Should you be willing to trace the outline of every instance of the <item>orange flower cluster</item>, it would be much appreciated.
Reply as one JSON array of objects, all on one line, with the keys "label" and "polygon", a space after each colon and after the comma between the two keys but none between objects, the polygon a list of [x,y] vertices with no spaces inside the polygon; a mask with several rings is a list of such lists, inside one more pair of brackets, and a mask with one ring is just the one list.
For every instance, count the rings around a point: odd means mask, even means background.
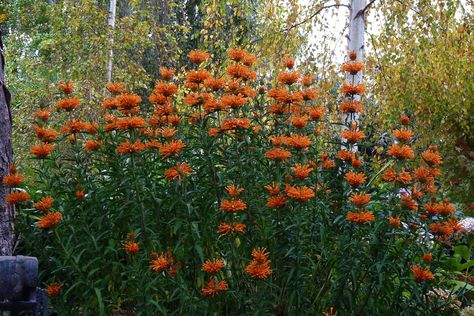
[{"label": "orange flower cluster", "polygon": [[425,268],[415,265],[414,264],[411,268],[413,275],[416,281],[422,282],[431,280],[435,279],[434,275],[433,274],[429,269]]},{"label": "orange flower cluster", "polygon": [[80,105],[80,100],[77,98],[65,98],[67,99],[62,99],[58,101],[56,105],[56,109],[62,109],[68,112],[72,111]]},{"label": "orange flower cluster", "polygon": [[46,197],[42,197],[40,201],[33,204],[33,206],[41,212],[44,213],[48,212],[52,207],[53,206],[54,198],[50,196],[44,196]]},{"label": "orange flower cluster", "polygon": [[37,226],[41,229],[47,229],[52,228],[56,226],[60,223],[63,218],[63,215],[59,212],[48,212],[40,218],[41,219],[37,222]]},{"label": "orange flower cluster", "polygon": [[360,208],[362,208],[367,204],[368,204],[371,199],[371,195],[366,193],[354,193],[350,196],[349,200],[356,206]]},{"label": "orange flower cluster", "polygon": [[29,194],[25,191],[15,191],[8,193],[5,199],[6,203],[10,205],[15,205],[20,203],[24,203],[30,201],[31,198]]},{"label": "orange flower cluster", "polygon": [[145,144],[144,144],[138,140],[134,142],[128,142],[128,141],[120,143],[117,147],[117,151],[118,153],[123,155],[128,154],[139,152],[145,149]]},{"label": "orange flower cluster", "polygon": [[274,99],[277,103],[277,107],[282,107],[283,109],[279,111],[272,111],[270,108],[270,112],[274,114],[283,114],[288,110],[283,107],[293,104],[298,104],[303,100],[303,96],[301,92],[297,91],[293,92],[284,88],[275,88],[268,91],[267,96]]},{"label": "orange flower cluster", "polygon": [[181,163],[176,166],[170,168],[165,171],[165,179],[169,181],[173,180],[178,179],[178,180],[180,184],[182,180],[185,175],[188,175],[192,173],[192,169],[188,163]]},{"label": "orange flower cluster", "polygon": [[287,200],[285,196],[279,195],[273,195],[275,196],[270,196],[267,201],[266,206],[270,208],[281,208],[285,206],[287,202]]},{"label": "orange flower cluster", "polygon": [[59,132],[55,131],[57,130],[44,128],[37,125],[35,126],[34,126],[36,134],[39,140],[43,142],[44,143],[50,143],[54,141],[59,134]]},{"label": "orange flower cluster", "polygon": [[171,250],[169,249],[166,255],[162,252],[159,257],[158,254],[154,252],[151,255],[150,267],[152,271],[159,272],[165,271],[166,270],[171,277],[175,276],[180,265],[179,263],[175,262]]},{"label": "orange flower cluster", "polygon": [[51,297],[55,297],[59,296],[63,287],[63,285],[62,283],[54,282],[48,285],[45,290],[47,295]]},{"label": "orange flower cluster", "polygon": [[185,82],[185,86],[192,90],[196,90],[200,87],[198,86],[202,84],[208,79],[211,78],[211,74],[206,70],[192,70],[187,73]]},{"label": "orange flower cluster", "polygon": [[50,152],[52,152],[55,148],[54,146],[48,143],[44,143],[46,144],[41,144],[35,145],[31,148],[30,152],[31,154],[36,156],[39,158],[44,158],[48,156]]},{"label": "orange flower cluster", "polygon": [[290,168],[298,179],[303,180],[309,176],[310,172],[314,170],[315,169],[311,168],[309,164],[296,164],[296,165]]},{"label": "orange flower cluster", "polygon": [[409,117],[407,116],[401,116],[399,120],[401,124],[406,125],[408,125],[411,121]]},{"label": "orange flower cluster", "polygon": [[351,128],[352,129],[347,129],[342,132],[341,135],[344,138],[350,143],[356,143],[360,141],[362,139],[366,137],[364,133],[362,131],[358,130],[357,131],[357,126],[354,121],[353,123],[352,121]]},{"label": "orange flower cluster", "polygon": [[282,161],[287,159],[291,157],[291,152],[285,149],[277,147],[269,150],[265,153],[265,156],[266,158],[278,161]]},{"label": "orange flower cluster", "polygon": [[351,75],[355,75],[359,72],[364,69],[364,63],[360,61],[356,61],[350,60],[351,61],[347,61],[341,66],[341,70],[344,72],[347,72],[351,74]]},{"label": "orange flower cluster", "polygon": [[228,55],[229,59],[234,61],[243,63],[243,64],[248,66],[252,65],[255,61],[255,56],[251,54],[250,54],[246,51],[248,50],[236,48],[238,49],[231,49],[228,51]]},{"label": "orange flower cluster", "polygon": [[353,51],[348,51],[348,55],[349,59],[353,61],[356,60],[358,55],[357,56],[357,52]]},{"label": "orange flower cluster", "polygon": [[76,191],[75,193],[75,197],[79,200],[83,200],[85,196],[85,193],[84,192],[79,190],[80,191]]},{"label": "orange flower cluster", "polygon": [[[150,98],[154,97],[153,96],[157,98],[158,101],[160,95],[166,98],[169,98],[173,96],[178,93],[178,88],[175,84],[164,81],[157,81],[155,85],[154,89]],[[155,103],[159,104],[159,101]]]},{"label": "orange flower cluster", "polygon": [[355,152],[346,150],[339,150],[336,156],[337,159],[340,159],[344,161],[352,161],[354,158],[355,160]]},{"label": "orange flower cluster", "polygon": [[429,146],[431,147],[426,151],[425,150],[422,154],[423,161],[429,166],[432,167],[436,167],[442,164],[442,159],[440,155],[439,155],[437,151],[437,147],[433,146]]},{"label": "orange flower cluster", "polygon": [[150,263],[151,269],[158,272],[165,270],[169,267],[169,262],[164,254],[162,252],[160,256],[153,259]]},{"label": "orange flower cluster", "polygon": [[410,130],[402,127],[401,129],[397,129],[393,134],[393,135],[399,142],[403,142],[408,143],[413,136],[414,135],[413,131]]},{"label": "orange flower cluster", "polygon": [[74,134],[83,132],[94,133],[98,130],[99,127],[97,123],[89,123],[83,122],[73,119],[67,122],[61,129],[61,133],[66,134]]},{"label": "orange flower cluster", "polygon": [[286,68],[291,69],[295,66],[295,58],[293,57],[288,56],[284,56],[283,58],[283,62]]},{"label": "orange flower cluster", "polygon": [[360,101],[352,100],[348,100],[346,99],[340,104],[339,109],[342,113],[361,113],[363,110],[363,106],[361,102]]},{"label": "orange flower cluster", "polygon": [[314,81],[313,75],[309,74],[305,75],[304,74],[301,78],[301,83],[304,87],[308,87],[312,85]]},{"label": "orange flower cluster", "polygon": [[322,119],[324,116],[326,112],[326,108],[324,106],[320,105],[321,106],[313,106],[309,108],[308,112],[310,117],[313,121],[317,121]]},{"label": "orange flower cluster", "polygon": [[246,226],[247,225],[235,222],[234,222],[230,223],[223,223],[219,224],[218,231],[216,231],[220,234],[227,235],[237,233],[244,233],[245,231]]},{"label": "orange flower cluster", "polygon": [[125,130],[140,129],[145,127],[146,125],[145,121],[142,117],[138,116],[135,116],[131,117],[123,117],[125,118],[110,117],[110,119],[109,123],[104,126],[106,127],[104,127],[106,131],[121,130]]},{"label": "orange flower cluster", "polygon": [[2,183],[6,186],[11,188],[18,187],[19,187],[24,180],[24,176],[18,173],[15,164],[11,164],[9,168],[9,174],[3,177]]},{"label": "orange flower cluster", "polygon": [[356,95],[360,95],[364,94],[365,90],[365,86],[362,84],[350,84],[344,83],[341,87],[341,89],[340,89],[343,94],[350,96]]},{"label": "orange flower cluster", "polygon": [[310,116],[304,115],[303,116],[297,115],[293,115],[289,117],[289,120],[294,127],[300,129],[306,127],[309,117]]},{"label": "orange flower cluster", "polygon": [[395,217],[389,216],[389,225],[393,227],[399,228],[401,223],[400,218],[401,217]]},{"label": "orange flower cluster", "polygon": [[423,254],[422,260],[425,262],[430,263],[433,261],[433,257],[431,253],[427,253]]},{"label": "orange flower cluster", "polygon": [[224,280],[220,280],[217,284],[214,278],[212,278],[206,285],[202,290],[202,295],[205,296],[214,296],[220,293],[221,292],[228,290],[228,285],[226,281]]},{"label": "orange flower cluster", "polygon": [[418,203],[413,199],[412,195],[406,194],[402,194],[400,200],[400,205],[405,209],[414,211],[418,210]]},{"label": "orange flower cluster", "polygon": [[264,279],[271,275],[272,271],[270,267],[270,260],[266,257],[270,254],[266,250],[266,248],[255,248],[252,252],[253,259],[250,263],[246,268],[246,271],[251,277],[259,279]]},{"label": "orange flower cluster", "polygon": [[255,72],[250,69],[252,68],[244,64],[240,64],[236,63],[228,66],[226,70],[228,75],[229,75],[235,79],[238,79],[246,81],[249,80],[255,80],[257,76]]},{"label": "orange flower cluster", "polygon": [[413,159],[414,157],[414,153],[412,149],[409,146],[405,145],[399,146],[401,145],[396,144],[392,144],[392,145],[387,152],[387,155],[400,159]]},{"label": "orange flower cluster", "polygon": [[300,202],[306,202],[313,198],[315,195],[314,191],[310,188],[306,186],[294,186],[286,185],[285,190],[285,194],[290,198]]},{"label": "orange flower cluster", "polygon": [[347,172],[345,176],[346,181],[348,182],[351,187],[355,188],[359,187],[363,184],[365,183],[367,178],[365,174],[361,172],[357,173],[353,172]]},{"label": "orange flower cluster", "polygon": [[95,140],[88,140],[84,145],[85,150],[88,152],[94,151],[100,149],[102,146],[102,142]]},{"label": "orange flower cluster", "polygon": [[[120,94],[120,95],[116,97],[116,104],[118,108],[126,111],[130,111],[133,109],[138,110],[136,109],[142,101],[141,97],[139,95],[135,94],[131,93],[133,94]],[[124,112],[127,113],[129,112]]]},{"label": "orange flower cluster", "polygon": [[106,89],[111,93],[115,95],[122,94],[126,93],[127,91],[125,83],[119,82],[111,82],[106,84]]},{"label": "orange flower cluster", "polygon": [[386,181],[396,183],[398,182],[404,184],[409,184],[412,180],[410,173],[406,171],[402,171],[397,174],[396,170],[393,168],[387,168],[384,172],[382,176],[382,178]]},{"label": "orange flower cluster", "polygon": [[231,199],[223,199],[221,202],[219,209],[220,210],[228,212],[240,212],[244,211],[248,208],[247,207],[246,203],[242,200],[238,198],[239,194],[245,190],[241,188],[239,188],[233,184],[231,185],[225,187],[225,188],[228,193],[231,197]]},{"label": "orange flower cluster", "polygon": [[283,84],[291,85],[295,83],[299,80],[301,75],[299,71],[288,71],[281,73],[278,77],[278,81]]},{"label": "orange flower cluster", "polygon": [[291,147],[296,150],[306,150],[310,145],[311,147],[311,141],[309,137],[305,135],[294,134],[290,134],[292,135],[287,139],[287,145]]},{"label": "orange flower cluster", "polygon": [[250,120],[247,118],[230,118],[225,120],[221,123],[220,130],[221,131],[227,131],[241,129],[247,129],[250,125]]},{"label": "orange flower cluster", "polygon": [[280,208],[286,205],[287,201],[285,196],[284,195],[280,195],[280,184],[276,184],[274,183],[271,185],[267,185],[263,187],[268,191],[271,196],[269,197],[267,201],[266,206],[270,208]]},{"label": "orange flower cluster", "polygon": [[39,120],[42,121],[46,121],[48,120],[51,113],[51,111],[47,109],[45,110],[39,109],[34,112],[34,117]]},{"label": "orange flower cluster", "polygon": [[173,140],[169,142],[160,146],[159,151],[160,154],[165,158],[178,155],[182,149],[187,146],[180,140]]},{"label": "orange flower cluster", "polygon": [[222,259],[217,259],[211,260],[207,259],[202,265],[202,271],[203,271],[210,274],[215,274],[220,272],[224,266],[224,260]]},{"label": "orange flower cluster", "polygon": [[159,69],[161,75],[164,80],[169,80],[173,79],[174,75],[176,70],[175,69],[171,69],[163,67]]},{"label": "orange flower cluster", "polygon": [[139,251],[139,245],[135,240],[131,240],[123,243],[123,247],[128,253],[132,255],[136,255]]},{"label": "orange flower cluster", "polygon": [[224,107],[225,108],[239,109],[240,108],[247,103],[248,100],[242,95],[240,94],[236,95],[232,94],[228,95],[223,95],[221,99],[221,103]]},{"label": "orange flower cluster", "polygon": [[190,58],[193,63],[199,64],[209,59],[209,54],[203,51],[197,50],[193,50],[188,53],[188,57]]},{"label": "orange flower cluster", "polygon": [[455,218],[454,216],[449,219],[444,221],[437,221],[430,224],[430,230],[435,234],[443,236],[447,235],[451,235],[461,230],[463,228],[462,227],[459,223],[456,217]]},{"label": "orange flower cluster", "polygon": [[414,178],[421,183],[430,185],[434,183],[434,181],[435,177],[439,175],[439,174],[437,169],[427,169],[423,167],[418,167],[414,172]]},{"label": "orange flower cluster", "polygon": [[326,153],[321,153],[320,156],[321,161],[321,165],[323,169],[331,169],[335,167],[336,165],[334,161],[334,160],[329,159],[329,155]]},{"label": "orange flower cluster", "polygon": [[223,78],[209,78],[204,81],[204,86],[214,92],[216,92],[225,88],[226,84],[226,80]]},{"label": "orange flower cluster", "polygon": [[361,211],[359,212],[349,212],[346,217],[346,220],[357,223],[363,223],[373,221],[375,220],[375,218],[372,212],[368,211]]},{"label": "orange flower cluster", "polygon": [[280,184],[276,183],[272,183],[272,185],[265,185],[264,188],[268,191],[270,195],[278,195],[280,192]]},{"label": "orange flower cluster", "polygon": [[73,92],[73,88],[74,84],[75,83],[71,82],[62,81],[58,83],[58,86],[61,92],[67,95],[67,94],[71,94]]},{"label": "orange flower cluster", "polygon": [[444,199],[441,203],[428,203],[423,206],[423,209],[426,211],[431,215],[435,215],[448,216],[452,214],[456,209],[453,204],[450,204],[448,200]]}]

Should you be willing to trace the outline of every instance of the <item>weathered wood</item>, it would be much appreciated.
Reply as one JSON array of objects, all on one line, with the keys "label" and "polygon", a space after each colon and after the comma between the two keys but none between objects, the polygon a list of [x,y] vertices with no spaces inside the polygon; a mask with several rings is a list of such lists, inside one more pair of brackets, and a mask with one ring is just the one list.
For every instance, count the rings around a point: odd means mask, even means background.
[{"label": "weathered wood", "polygon": [[5,197],[9,192],[9,188],[8,188],[2,184],[3,177],[8,174],[10,165],[12,161],[13,152],[12,147],[12,125],[10,109],[10,94],[5,86],[4,77],[4,62],[2,36],[0,31],[0,47],[1,51],[0,74],[0,255],[12,255],[14,244],[14,207],[9,206],[5,201]]}]

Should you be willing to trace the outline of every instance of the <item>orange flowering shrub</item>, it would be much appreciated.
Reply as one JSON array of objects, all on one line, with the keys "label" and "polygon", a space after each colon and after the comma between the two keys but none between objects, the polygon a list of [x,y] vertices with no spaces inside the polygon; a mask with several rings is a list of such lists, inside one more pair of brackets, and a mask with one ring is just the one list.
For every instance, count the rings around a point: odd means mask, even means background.
[{"label": "orange flowering shrub", "polygon": [[[427,298],[434,288],[448,287],[443,262],[458,231],[460,211],[438,191],[436,184],[442,159],[434,146],[421,151],[412,146],[415,135],[408,118],[402,118],[403,125],[393,132],[393,144],[379,157],[365,150],[373,137],[362,129],[369,124],[357,116],[363,112],[365,85],[349,80],[341,86],[337,107],[329,106],[324,96],[328,93],[317,89],[317,77],[297,69],[294,58],[287,56],[282,60],[285,68],[269,81],[266,70],[254,68],[255,56],[243,49],[230,49],[225,66],[213,65],[212,56],[202,51],[190,51],[191,68],[184,75],[163,66],[156,84],[147,92],[136,93],[124,83],[107,83],[107,94],[97,109],[102,114],[90,122],[81,120],[76,112],[82,103],[71,84],[61,83],[61,97],[49,108],[38,109],[33,117],[38,143],[29,151],[39,165],[34,182],[37,191],[28,193],[21,188],[24,178],[13,165],[2,183],[13,189],[6,199],[8,203],[23,206],[17,223],[23,239],[19,245],[24,252],[39,257],[42,278],[56,310],[65,314],[86,312],[111,314],[116,310],[149,315],[251,314],[298,315],[305,311],[311,315],[331,314],[386,315],[415,313],[433,315],[445,312],[449,302]],[[365,67],[352,51],[341,69],[353,78]],[[332,125],[326,117],[331,110],[342,119]],[[374,168],[376,160],[383,168]]]}]

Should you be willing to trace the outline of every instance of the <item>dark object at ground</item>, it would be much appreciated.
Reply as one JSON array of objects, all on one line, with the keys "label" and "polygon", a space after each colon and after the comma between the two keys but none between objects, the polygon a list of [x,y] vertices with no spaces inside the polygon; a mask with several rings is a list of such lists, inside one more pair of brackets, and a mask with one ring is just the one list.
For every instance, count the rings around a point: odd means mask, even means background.
[{"label": "dark object at ground", "polygon": [[12,311],[13,315],[25,311],[30,311],[39,314],[39,305],[42,305],[43,309],[47,312],[44,291],[38,289],[38,262],[35,257],[17,256],[0,256],[0,311]]}]

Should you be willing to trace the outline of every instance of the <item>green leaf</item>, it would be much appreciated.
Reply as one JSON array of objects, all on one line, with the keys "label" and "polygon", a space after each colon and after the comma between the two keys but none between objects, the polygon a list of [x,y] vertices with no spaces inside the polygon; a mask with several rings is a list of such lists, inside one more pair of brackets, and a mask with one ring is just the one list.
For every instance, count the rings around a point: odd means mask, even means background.
[{"label": "green leaf", "polygon": [[99,312],[100,316],[104,316],[105,314],[105,309],[104,302],[103,302],[101,290],[97,288],[94,288],[94,289],[97,299],[99,307]]}]

